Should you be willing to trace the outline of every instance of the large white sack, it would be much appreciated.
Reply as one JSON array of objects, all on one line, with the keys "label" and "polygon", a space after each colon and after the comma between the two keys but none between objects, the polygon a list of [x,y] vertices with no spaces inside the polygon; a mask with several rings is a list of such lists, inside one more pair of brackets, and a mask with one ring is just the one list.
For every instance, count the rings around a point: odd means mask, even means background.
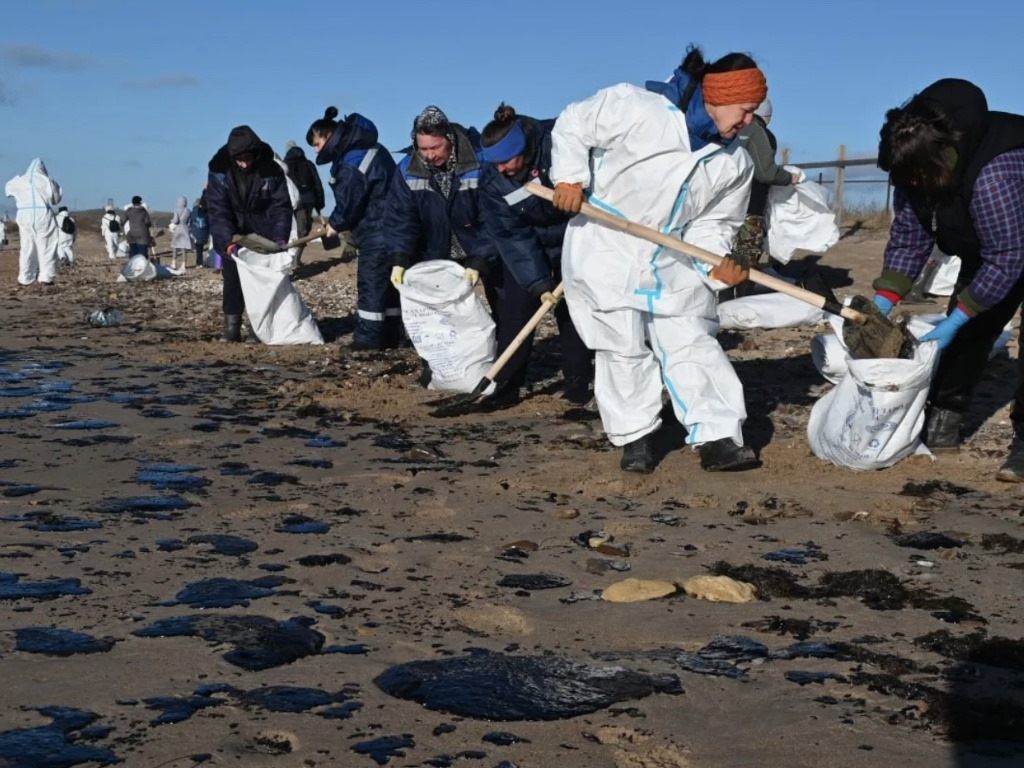
[{"label": "large white sack", "polygon": [[835,387],[812,407],[807,430],[810,446],[815,455],[838,466],[856,470],[880,469],[891,466],[915,452],[929,453],[919,439],[925,420],[925,409],[932,376],[939,358],[939,349],[934,341],[917,346],[913,359],[847,359],[848,372]]},{"label": "large white sack", "polygon": [[121,270],[119,281],[146,281],[179,276],[184,274],[184,270],[175,270],[165,266],[155,264],[147,257],[139,254],[130,257]]},{"label": "large white sack", "polygon": [[822,253],[838,243],[839,233],[834,214],[829,207],[827,192],[823,186],[808,180],[799,169],[793,166],[785,166],[790,172],[800,172],[802,180],[798,184],[770,187],[766,212],[769,252],[772,257],[783,263],[788,263],[797,249],[804,249]]},{"label": "large white sack", "polygon": [[441,259],[421,262],[406,270],[403,281],[399,288],[404,327],[418,354],[429,364],[431,372],[429,389],[472,392],[483,378],[493,363],[496,351],[495,326],[491,316],[465,276],[465,269],[454,261]]},{"label": "large white sack", "polygon": [[925,293],[938,296],[951,296],[954,290],[961,266],[961,260],[958,256],[945,254],[935,247],[930,258],[938,262],[937,266],[928,283],[924,288]]},{"label": "large white sack", "polygon": [[733,330],[782,328],[815,325],[825,322],[829,316],[824,311],[805,302],[782,293],[773,292],[764,294],[752,295],[721,302],[718,307],[720,329]]},{"label": "large white sack", "polygon": [[[841,339],[843,319],[832,316],[829,321],[834,331],[830,333],[816,335],[811,342],[811,353],[812,361],[820,374],[831,383],[836,384],[847,373],[847,351]],[[947,316],[940,313],[917,315],[908,321],[907,328],[914,336],[920,338],[931,330]],[[989,356],[990,360],[1003,351],[1008,345],[1012,330],[1012,319],[1006,325],[994,344]]]},{"label": "large white sack", "polygon": [[268,345],[323,344],[323,338],[313,317],[287,275],[293,259],[287,252],[263,254],[241,247],[232,258],[236,261],[247,314],[254,333],[261,342]]}]

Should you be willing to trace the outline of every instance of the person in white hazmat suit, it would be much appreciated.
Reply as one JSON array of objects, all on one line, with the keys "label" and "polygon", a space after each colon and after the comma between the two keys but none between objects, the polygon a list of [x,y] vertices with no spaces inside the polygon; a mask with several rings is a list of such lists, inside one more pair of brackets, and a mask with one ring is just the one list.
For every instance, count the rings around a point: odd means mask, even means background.
[{"label": "person in white hazmat suit", "polygon": [[[565,297],[573,321],[586,345],[595,351],[595,395],[605,431],[613,445],[623,447],[622,470],[649,473],[655,466],[652,435],[661,427],[662,388],[667,389],[676,417],[688,431],[687,442],[697,447],[705,471],[744,470],[761,465],[752,449],[743,444],[742,425],[746,417],[742,385],[717,340],[717,291],[747,279],[750,266],[728,257],[715,269],[684,255],[578,216],[570,222],[564,241],[562,260]],[[587,187],[591,204],[726,257],[746,213],[753,170],[751,158],[733,139],[767,95],[766,79],[749,55],[732,53],[709,65],[698,48],[690,45],[683,63],[668,82],[648,82],[646,90],[629,84],[615,85],[566,108],[554,124],[551,178],[556,184],[554,207],[569,213],[578,213]]]},{"label": "person in white hazmat suit", "polygon": [[[75,221],[71,216],[66,206],[60,206],[55,218],[58,230],[57,246],[58,264],[67,265],[73,264],[74,260],[73,246],[77,235],[77,226]],[[65,220],[70,220],[70,225],[65,224]],[[67,228],[72,229],[70,233],[64,230]]]},{"label": "person in white hazmat suit", "polygon": [[106,247],[109,259],[116,259],[118,251],[118,242],[121,229],[121,223],[119,218],[112,205],[108,204],[105,208],[100,224],[101,233]]},{"label": "person in white hazmat suit", "polygon": [[61,201],[61,187],[50,178],[41,158],[34,158],[24,174],[13,177],[5,184],[5,194],[15,199],[17,207],[16,221],[19,227],[20,253],[18,283],[24,287],[37,281],[44,285],[52,285],[57,271],[58,230],[52,208]]}]

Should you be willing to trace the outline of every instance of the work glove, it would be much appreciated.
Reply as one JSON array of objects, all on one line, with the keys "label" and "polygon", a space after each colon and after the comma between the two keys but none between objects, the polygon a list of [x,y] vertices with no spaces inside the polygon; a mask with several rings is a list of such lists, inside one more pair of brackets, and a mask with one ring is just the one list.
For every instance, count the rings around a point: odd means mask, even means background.
[{"label": "work glove", "polygon": [[569,214],[578,214],[581,210],[583,199],[583,188],[581,183],[572,183],[560,182],[555,186],[552,202],[553,206],[560,211]]},{"label": "work glove", "polygon": [[556,297],[551,291],[547,291],[542,293],[540,297],[541,301],[545,303],[549,303],[553,305],[557,305],[562,299],[562,294]]},{"label": "work glove", "polygon": [[886,297],[878,293],[876,293],[873,298],[873,303],[880,311],[884,316],[888,316],[891,311],[895,306],[895,303]]},{"label": "work glove", "polygon": [[329,238],[333,237],[338,235],[338,231],[331,226],[330,223],[326,223],[325,226],[326,232],[325,236]]},{"label": "work glove", "polygon": [[471,286],[475,287],[479,279],[479,274],[478,270],[466,267],[464,273]]},{"label": "work glove", "polygon": [[746,259],[738,256],[730,254],[723,257],[719,265],[713,268],[710,273],[711,278],[724,283],[729,286],[734,286],[748,279],[750,272],[750,266]]},{"label": "work glove", "polygon": [[940,350],[944,350],[952,341],[961,328],[970,320],[970,316],[959,306],[931,331],[921,338],[920,342],[936,341]]},{"label": "work glove", "polygon": [[239,247],[237,243],[232,242],[225,249],[227,254],[232,256],[238,251]]},{"label": "work glove", "polygon": [[390,281],[396,288],[404,283],[404,278],[405,268],[398,266],[394,266],[391,272]]}]

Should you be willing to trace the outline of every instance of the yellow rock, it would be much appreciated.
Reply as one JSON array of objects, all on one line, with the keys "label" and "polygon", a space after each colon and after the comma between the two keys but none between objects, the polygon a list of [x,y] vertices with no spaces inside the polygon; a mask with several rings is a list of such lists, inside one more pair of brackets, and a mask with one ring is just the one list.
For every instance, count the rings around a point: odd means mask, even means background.
[{"label": "yellow rock", "polygon": [[735,580],[725,576],[698,576],[688,579],[682,586],[686,593],[695,598],[715,602],[746,603],[754,601],[757,597],[756,589],[753,585]]},{"label": "yellow rock", "polygon": [[650,580],[644,580],[633,578],[629,578],[613,584],[602,591],[602,599],[609,602],[624,603],[653,600],[673,594],[679,589],[673,582]]}]

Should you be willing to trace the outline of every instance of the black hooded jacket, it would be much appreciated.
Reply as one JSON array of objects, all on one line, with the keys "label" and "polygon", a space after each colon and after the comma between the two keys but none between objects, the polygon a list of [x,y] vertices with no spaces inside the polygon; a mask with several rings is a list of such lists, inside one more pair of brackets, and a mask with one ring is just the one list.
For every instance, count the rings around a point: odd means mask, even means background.
[{"label": "black hooded jacket", "polygon": [[[288,240],[293,220],[293,213],[284,171],[274,160],[272,149],[247,126],[240,126],[232,130],[228,143],[221,147],[209,162],[207,201],[213,248],[223,255],[236,234],[257,234],[280,243]],[[253,152],[254,160],[249,174],[237,168],[234,158],[245,152]]]},{"label": "black hooded jacket", "polygon": [[313,162],[306,157],[304,151],[299,146],[293,146],[285,153],[284,160],[288,168],[289,175],[298,189],[300,196],[300,202],[303,206],[310,207],[318,211],[323,211],[325,204],[325,194],[321,180]]},{"label": "black hooded jacket", "polygon": [[970,206],[975,182],[981,170],[997,156],[1011,150],[1024,147],[1024,116],[989,110],[985,96],[980,88],[967,80],[948,78],[937,81],[920,92],[915,98],[938,103],[951,118],[954,128],[962,135],[957,143],[958,161],[954,170],[958,188],[954,197],[938,205],[931,205],[911,188],[900,190],[907,196],[914,211],[923,226],[935,236],[937,245],[943,252],[958,255],[963,261],[965,269],[976,270],[981,260],[981,246],[970,216]]}]

